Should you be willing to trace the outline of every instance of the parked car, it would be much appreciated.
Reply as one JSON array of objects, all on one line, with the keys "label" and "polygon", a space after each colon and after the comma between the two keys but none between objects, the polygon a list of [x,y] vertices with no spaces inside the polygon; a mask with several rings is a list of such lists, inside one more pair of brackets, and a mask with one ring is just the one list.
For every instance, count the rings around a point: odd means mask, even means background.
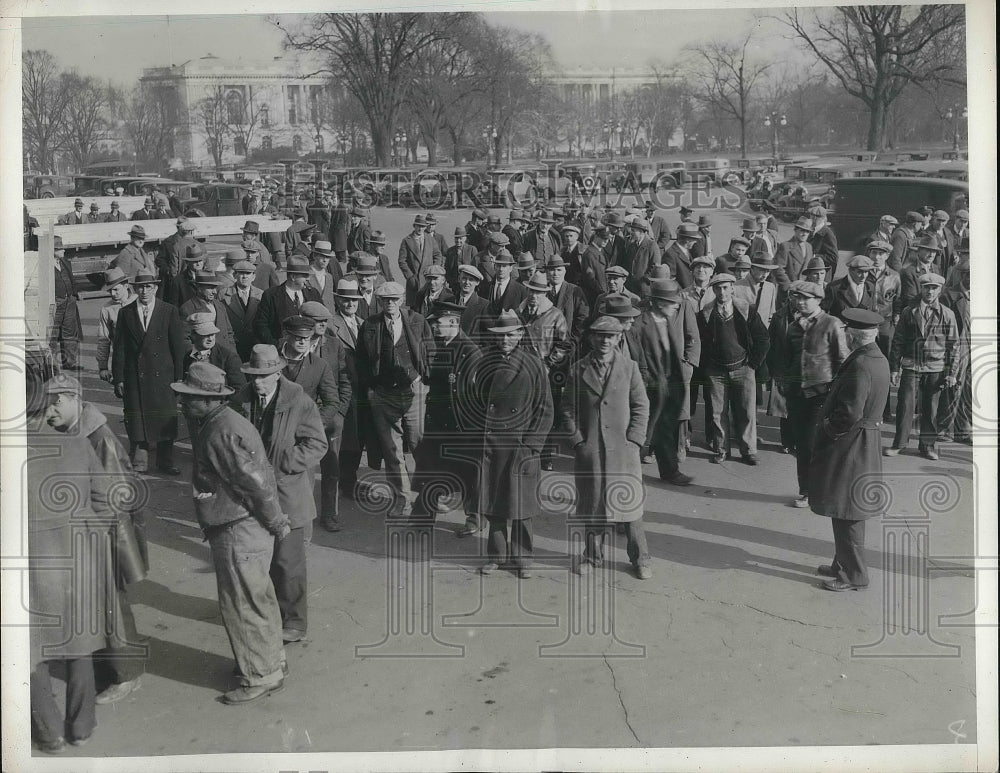
[{"label": "parked car", "polygon": [[73,192],[74,188],[73,177],[61,175],[50,175],[24,174],[23,179],[24,199],[53,198],[67,196]]},{"label": "parked car", "polygon": [[243,215],[242,200],[250,186],[246,185],[227,183],[207,183],[202,185],[192,185],[191,190],[192,197],[184,201],[184,215],[188,217],[209,217]]},{"label": "parked car", "polygon": [[569,195],[574,180],[564,165],[552,164],[540,168],[536,177],[537,194],[544,200],[550,202],[554,201],[557,197]]},{"label": "parked car", "polygon": [[726,184],[734,185],[739,183],[740,175],[732,170],[729,159],[725,158],[708,159],[695,160],[687,163],[687,179],[693,183]]},{"label": "parked car", "polygon": [[578,164],[567,164],[565,168],[570,179],[570,184],[575,187],[578,192],[589,194],[600,193],[604,186],[603,177],[599,170],[599,165],[592,163],[582,163]]},{"label": "parked car", "polygon": [[681,187],[688,179],[687,162],[682,160],[666,160],[657,162],[657,173],[652,187],[654,191],[663,188],[669,189]]},{"label": "parked car", "polygon": [[480,195],[488,204],[501,207],[529,206],[534,204],[539,198],[542,185],[536,177],[532,170],[518,169],[490,169],[480,187]]}]

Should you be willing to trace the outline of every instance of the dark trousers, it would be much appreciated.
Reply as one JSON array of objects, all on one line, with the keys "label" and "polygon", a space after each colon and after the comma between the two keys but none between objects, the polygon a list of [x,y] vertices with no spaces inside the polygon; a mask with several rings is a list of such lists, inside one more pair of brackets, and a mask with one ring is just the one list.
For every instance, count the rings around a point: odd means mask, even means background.
[{"label": "dark trousers", "polygon": [[[711,418],[709,390],[706,377],[703,369],[699,367],[694,369],[690,383],[689,392],[690,397],[689,414],[692,420],[695,415],[699,392],[702,394],[705,410],[704,427],[706,442],[710,437]],[[686,435],[689,440],[693,433],[690,421],[686,421]]]},{"label": "dark trousers", "polygon": [[919,399],[920,418],[919,449],[935,450],[938,433],[938,405],[942,393],[941,386],[944,382],[945,374],[941,372],[931,373],[919,373],[905,368],[901,374],[896,413],[896,429],[892,448],[902,449],[907,447],[911,431],[914,408]]},{"label": "dark trousers", "polygon": [[117,593],[118,635],[124,637],[119,646],[109,647],[93,654],[93,660],[96,677],[103,686],[131,681],[142,675],[145,669],[145,657],[138,654],[137,648],[142,646],[135,622],[135,618],[124,589],[119,589]]},{"label": "dark trousers", "polygon": [[825,394],[809,397],[805,396],[799,386],[795,385],[789,388],[787,398],[788,424],[793,436],[793,446],[796,450],[796,467],[799,496],[808,496],[808,481],[816,423],[820,415],[825,399]]},{"label": "dark trousers", "polygon": [[[614,539],[615,524],[601,521],[588,523],[585,529],[586,541],[584,556],[597,566],[604,560],[604,547],[610,536],[612,543]],[[624,522],[627,554],[630,561],[634,566],[649,566],[650,558],[643,520],[638,520]]]},{"label": "dark trousers", "polygon": [[[79,367],[80,340],[82,327],[78,307],[75,298],[65,298],[56,302],[53,324],[50,333],[50,349],[64,371],[76,371]],[[70,374],[76,376],[79,374]]]},{"label": "dark trousers", "polygon": [[[320,462],[321,482],[321,504],[320,517],[336,519],[339,515],[340,455],[340,449],[342,436],[328,437],[328,450]],[[360,462],[360,453],[357,458]],[[356,467],[354,480],[356,480]]]},{"label": "dark trousers", "polygon": [[[890,322],[880,327],[876,341],[881,353],[888,359],[895,328]],[[891,407],[891,393],[887,397],[885,407],[883,413],[883,421],[888,422],[891,418],[892,414]]]},{"label": "dark trousers", "polygon": [[531,565],[533,554],[533,527],[531,518],[515,520],[488,518],[487,555],[490,561],[498,564],[508,563],[515,568],[526,568]]},{"label": "dark trousers", "polygon": [[91,656],[61,661],[65,664],[67,681],[65,705],[65,718],[57,705],[52,690],[50,668],[60,661],[52,660],[39,663],[32,672],[30,679],[30,698],[32,723],[37,741],[44,743],[50,743],[64,737],[67,727],[70,739],[85,738],[90,736],[96,726],[95,690],[94,671]]},{"label": "dark trousers", "polygon": [[683,442],[681,422],[678,418],[681,406],[676,403],[679,401],[668,398],[667,404],[655,427],[650,427],[649,432],[650,437],[649,446],[657,461],[658,471],[661,479],[671,477],[679,471],[679,447]]},{"label": "dark trousers", "polygon": [[795,433],[790,418],[784,417],[779,419],[779,430],[780,442],[783,447],[795,451]]},{"label": "dark trousers", "polygon": [[972,436],[972,410],[971,369],[968,365],[959,377],[960,381],[955,388],[942,389],[937,418],[938,429],[941,434],[950,434],[956,439],[965,439]]},{"label": "dark trousers", "polygon": [[[173,449],[174,441],[172,440],[161,440],[156,443],[156,463],[158,468],[164,468],[173,466]],[[139,471],[145,471],[148,467],[148,459],[149,443],[145,441],[136,441],[131,444],[131,453],[133,464],[139,467]]]},{"label": "dark trousers", "polygon": [[292,528],[290,533],[282,540],[274,539],[274,548],[270,566],[270,574],[281,615],[282,628],[305,632],[307,628],[307,581],[305,545],[307,541],[304,527]]},{"label": "dark trousers", "polygon": [[870,583],[864,558],[865,521],[861,520],[857,521],[833,518],[832,522],[835,546],[835,556],[832,566],[837,578],[854,585],[866,586]]}]

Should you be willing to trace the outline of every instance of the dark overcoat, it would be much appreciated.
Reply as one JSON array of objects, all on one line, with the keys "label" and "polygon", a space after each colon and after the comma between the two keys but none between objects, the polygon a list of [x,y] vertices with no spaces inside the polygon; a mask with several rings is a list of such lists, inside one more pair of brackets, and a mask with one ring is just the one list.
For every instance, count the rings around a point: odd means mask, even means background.
[{"label": "dark overcoat", "polygon": [[[252,328],[256,344],[260,343],[276,345],[282,336],[282,323],[285,318],[299,313],[285,288],[282,284],[268,289],[263,292],[252,322]],[[311,301],[322,302],[320,294],[308,284],[301,289],[302,303]]]},{"label": "dark overcoat", "polygon": [[637,344],[635,349],[639,356],[638,365],[649,399],[649,412],[648,441],[652,442],[663,422],[675,422],[689,419],[690,402],[689,397],[690,383],[694,369],[700,364],[701,350],[701,340],[693,306],[687,303],[682,303],[673,317],[668,321],[667,328],[670,351],[665,353],[654,320],[649,312],[643,313],[627,336]]},{"label": "dark overcoat", "polygon": [[184,359],[187,349],[184,329],[175,306],[158,299],[154,304],[147,330],[143,331],[137,302],[126,305],[119,314],[113,345],[113,383],[124,383],[124,423],[131,442],[154,442],[174,439],[177,434],[177,399],[169,384],[182,380],[184,375]]},{"label": "dark overcoat", "polygon": [[638,366],[626,353],[616,349],[604,382],[598,377],[592,356],[584,356],[573,365],[560,404],[561,422],[575,453],[574,474],[577,492],[577,515],[582,516],[601,516],[612,522],[636,521],[642,518],[645,498],[640,450],[645,441],[650,407]]},{"label": "dark overcoat", "polygon": [[186,320],[191,314],[200,313],[208,313],[211,309],[215,314],[215,326],[219,328],[216,340],[234,353],[237,348],[235,334],[225,302],[218,297],[209,302],[200,297],[194,297],[185,302],[179,309],[179,315],[182,320]]},{"label": "dark overcoat", "polygon": [[470,416],[477,423],[481,438],[482,458],[480,470],[478,512],[494,520],[520,520],[530,518],[539,511],[540,453],[554,422],[554,410],[545,366],[538,358],[519,347],[505,358],[498,348],[492,348],[473,368],[474,390]]},{"label": "dark overcoat", "polygon": [[864,520],[883,515],[883,509],[876,504],[882,500],[877,490],[882,474],[881,424],[890,384],[889,363],[874,342],[857,349],[846,359],[829,390],[816,426],[809,475],[809,504],[814,513],[829,517],[850,520]]},{"label": "dark overcoat", "polygon": [[236,345],[236,351],[242,362],[248,362],[255,341],[252,326],[253,319],[256,313],[263,291],[258,287],[251,285],[247,304],[244,306],[235,288],[231,288],[225,303]]}]

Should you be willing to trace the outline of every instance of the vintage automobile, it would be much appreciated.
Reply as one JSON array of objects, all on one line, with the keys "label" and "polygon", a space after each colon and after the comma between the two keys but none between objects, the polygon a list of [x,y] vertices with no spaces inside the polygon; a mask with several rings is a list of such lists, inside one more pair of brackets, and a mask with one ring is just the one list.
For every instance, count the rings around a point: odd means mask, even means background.
[{"label": "vintage automobile", "polygon": [[513,208],[517,206],[525,207],[533,205],[539,200],[541,183],[539,183],[533,170],[523,169],[490,169],[480,185],[478,193],[482,200],[488,205]]},{"label": "vintage automobile", "polygon": [[657,173],[651,186],[652,190],[678,188],[685,184],[688,180],[688,165],[686,161],[674,159],[672,160],[666,160],[657,162]]},{"label": "vintage automobile", "polygon": [[691,161],[687,162],[687,178],[691,183],[724,184],[735,185],[740,182],[740,175],[731,169],[730,161],[726,158],[711,158]]},{"label": "vintage automobile", "polygon": [[604,187],[604,179],[599,169],[599,165],[594,163],[565,164],[565,168],[570,179],[570,183],[578,192],[588,194],[600,193]]},{"label": "vintage automobile", "polygon": [[63,175],[44,175],[32,173],[23,174],[23,194],[25,199],[52,198],[70,195],[74,189],[74,182],[72,177]]},{"label": "vintage automobile", "polygon": [[242,200],[248,189],[248,185],[229,183],[207,183],[200,185],[191,185],[191,197],[183,202],[184,215],[188,217],[210,217],[239,215],[243,214]]},{"label": "vintage automobile", "polygon": [[540,167],[536,175],[536,184],[539,197],[546,201],[551,202],[558,197],[570,195],[573,184],[573,178],[565,166],[553,163]]}]

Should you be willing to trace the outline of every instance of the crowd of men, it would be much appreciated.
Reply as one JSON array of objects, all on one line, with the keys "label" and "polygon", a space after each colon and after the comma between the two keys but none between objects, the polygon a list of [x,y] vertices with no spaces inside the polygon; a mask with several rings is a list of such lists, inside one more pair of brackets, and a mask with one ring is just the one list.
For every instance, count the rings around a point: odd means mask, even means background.
[{"label": "crowd of men", "polygon": [[[788,503],[833,519],[835,559],[818,570],[830,591],[861,590],[869,584],[863,557],[865,507],[850,485],[907,447],[914,413],[919,410],[919,451],[932,460],[942,439],[971,443],[968,215],[910,213],[902,226],[886,215],[837,280],[838,242],[821,206],[814,206],[783,242],[766,215],[746,219],[728,244],[712,232],[711,218],[684,207],[674,230],[652,204],[623,213],[610,208],[510,211],[505,218],[478,208],[447,244],[432,213],[417,214],[394,262],[405,283],[394,281],[384,233],[371,229],[367,211],[325,195],[298,213],[273,252],[259,240],[254,220],[215,266],[183,217],[155,255],[146,251],[141,224],[105,274],[111,300],[100,310],[97,369],[123,403],[128,449],[107,431],[91,466],[125,477],[152,471],[179,476],[173,448],[179,430],[178,401],[192,441],[194,512],[211,548],[222,614],[241,684],[222,697],[230,705],[248,704],[282,689],[288,671],[283,645],[303,640],[308,630],[306,551],[315,521],[328,532],[340,531],[340,498],[376,497],[358,472],[365,451],[372,471],[384,468],[386,518],[418,525],[461,505],[466,515],[458,536],[485,535],[484,575],[505,567],[529,579],[542,473],[569,457],[577,485],[577,514],[588,522],[585,549],[572,563],[579,574],[603,566],[606,537],[620,526],[636,577],[650,579],[652,567],[643,527],[643,464],[655,464],[659,479],[671,486],[690,486],[693,476],[681,471],[695,440],[692,424],[700,401],[710,462],[720,464],[736,456],[746,465],[759,465],[757,410],[779,417],[781,450],[797,457],[796,491]],[[71,442],[102,422],[67,369],[44,387],[44,416],[56,432],[38,431],[37,442]],[[40,744],[52,752],[62,747],[44,663],[32,681]],[[71,740],[85,741],[93,729],[94,680],[72,669]],[[139,686],[135,669],[120,668],[98,701],[116,701]],[[894,443],[882,449],[880,426],[891,419],[889,383],[899,386]],[[118,577],[108,601],[127,608],[126,580]],[[131,510],[112,525],[141,532],[141,519]],[[73,295],[72,275],[57,248],[65,298]],[[95,484],[87,505],[100,514],[107,498]],[[315,475],[321,475],[319,508],[314,497]],[[38,521],[57,531],[53,513]],[[944,228],[952,220],[965,221],[961,231]]]}]

